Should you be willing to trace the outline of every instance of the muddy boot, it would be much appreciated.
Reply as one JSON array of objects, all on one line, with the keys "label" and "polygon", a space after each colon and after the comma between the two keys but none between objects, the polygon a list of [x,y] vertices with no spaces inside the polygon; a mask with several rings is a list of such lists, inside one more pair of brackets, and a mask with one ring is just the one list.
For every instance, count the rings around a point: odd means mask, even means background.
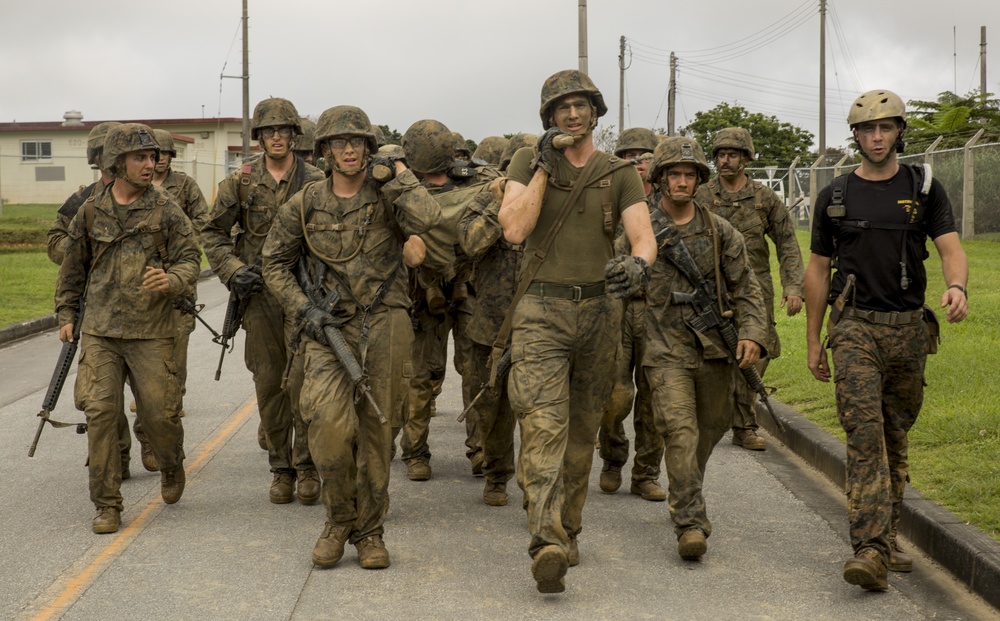
[{"label": "muddy boot", "polygon": [[412,460],[407,463],[407,475],[409,480],[414,481],[426,481],[432,478],[432,472],[428,461],[420,460]]},{"label": "muddy boot", "polygon": [[750,428],[734,428],[732,431],[732,444],[742,447],[748,450],[761,451],[765,450],[766,446],[764,441],[757,433],[756,429]]},{"label": "muddy boot", "polygon": [[484,503],[489,506],[506,506],[508,501],[508,495],[506,491],[506,483],[500,482],[487,482],[484,489],[483,496]]},{"label": "muddy boot", "polygon": [[483,467],[485,462],[485,458],[482,449],[473,454],[470,458],[472,474],[476,477],[483,477]]},{"label": "muddy boot", "polygon": [[127,453],[122,453],[121,456],[121,477],[123,481],[131,478],[130,465],[130,455]]},{"label": "muddy boot", "polygon": [[620,488],[622,481],[621,473],[622,465],[615,465],[605,460],[600,475],[599,485],[601,490],[606,493],[613,493]]},{"label": "muddy boot", "polygon": [[890,552],[888,566],[888,570],[895,572],[908,572],[912,571],[912,558],[902,550],[896,538],[892,538],[890,545]]},{"label": "muddy boot", "polygon": [[533,558],[531,569],[532,575],[536,583],[537,590],[542,593],[562,593],[565,589],[564,577],[569,565],[567,556],[558,545],[549,545],[540,549]]},{"label": "muddy boot", "polygon": [[574,567],[580,565],[580,558],[579,543],[577,537],[571,536],[569,543],[569,551],[567,558],[569,567]]},{"label": "muddy boot", "polygon": [[343,557],[345,545],[350,536],[351,526],[336,526],[328,521],[314,547],[311,558],[314,565],[321,568],[331,568]]},{"label": "muddy boot", "polygon": [[844,565],[843,576],[846,582],[859,586],[866,590],[888,590],[886,562],[874,548],[863,548],[855,557],[848,560]]},{"label": "muddy boot", "polygon": [[703,555],[707,552],[707,546],[706,537],[703,531],[698,528],[690,528],[682,533],[678,541],[678,553],[681,558],[685,560],[700,560]]},{"label": "muddy boot", "polygon": [[283,470],[275,471],[269,493],[270,502],[277,504],[286,504],[292,502],[294,497],[293,490],[295,479],[295,475],[294,471]]},{"label": "muddy boot", "polygon": [[159,463],[153,452],[150,444],[143,439],[140,439],[141,455],[141,460],[145,469],[150,472],[155,472],[159,471]]},{"label": "muddy boot", "polygon": [[184,470],[182,464],[170,469],[161,471],[161,495],[165,504],[173,504],[180,500],[183,493],[186,479]]},{"label": "muddy boot", "polygon": [[301,503],[308,505],[314,504],[318,499],[320,492],[320,482],[318,473],[315,469],[299,470],[296,476],[296,492]]},{"label": "muddy boot", "polygon": [[667,493],[659,484],[657,480],[645,480],[638,482],[632,482],[630,489],[630,493],[639,495],[645,500],[658,502],[667,500]]},{"label": "muddy boot", "polygon": [[120,510],[115,507],[101,507],[96,510],[96,515],[92,522],[92,532],[96,534],[108,534],[118,532],[121,523]]},{"label": "muddy boot", "polygon": [[361,540],[355,544],[358,554],[360,566],[365,569],[380,569],[390,567],[390,561],[389,554],[384,544],[380,535],[374,535]]}]

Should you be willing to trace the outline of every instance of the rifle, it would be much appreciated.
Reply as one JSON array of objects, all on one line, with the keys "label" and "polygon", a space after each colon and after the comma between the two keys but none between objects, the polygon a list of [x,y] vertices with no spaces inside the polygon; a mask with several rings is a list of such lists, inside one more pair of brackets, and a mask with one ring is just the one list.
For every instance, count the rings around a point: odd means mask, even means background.
[{"label": "rifle", "polygon": [[[232,352],[236,344],[230,343],[241,327],[251,296],[240,297],[235,291],[231,289],[221,336],[213,331],[212,332],[215,336],[212,341],[222,346],[219,362],[215,375],[215,381],[220,380],[223,361],[227,351]],[[262,273],[259,262],[250,269],[258,274]]]},{"label": "rifle", "polygon": [[[695,288],[695,293],[671,292],[672,304],[691,304],[696,316],[690,322],[693,328],[704,333],[711,329],[718,331],[730,353],[735,357],[738,343],[738,335],[731,321],[731,310],[724,315],[717,306],[714,287],[702,276],[675,226],[667,225],[655,237],[664,242],[660,247],[669,261],[674,264]],[[784,426],[776,416],[768,400],[769,392],[755,367],[751,366],[739,369],[749,386],[758,395],[765,406],[779,431],[784,432]]]},{"label": "rifle", "polygon": [[[381,424],[386,424],[387,420],[374,399],[366,377],[360,365],[355,358],[341,332],[338,326],[327,324],[323,329],[326,341],[353,381],[357,390],[366,398],[376,414]],[[320,289],[322,280],[322,275],[325,271],[326,265],[320,261],[316,284],[309,278],[304,255],[300,255],[296,279],[311,302],[326,312],[331,312],[341,298],[335,285],[328,295],[324,298]],[[356,403],[360,398],[359,394],[355,399]]]},{"label": "rifle", "polygon": [[40,411],[37,416],[41,418],[33,440],[29,449],[28,456],[33,457],[46,422],[57,428],[76,426],[76,433],[81,434],[87,433],[87,423],[64,423],[50,419],[50,414],[56,405],[70,370],[78,348],[83,316],[83,300],[81,296],[80,307],[74,326],[72,341],[63,343],[62,348]]},{"label": "rifle", "polygon": [[179,297],[174,299],[173,304],[175,308],[182,313],[191,315],[203,325],[214,336],[213,341],[217,342],[222,338],[220,334],[213,329],[200,315],[200,311],[204,308],[204,304],[195,305],[192,300],[186,297]]},{"label": "rifle", "polygon": [[[496,380],[495,386],[499,387],[502,382],[504,377],[509,373],[511,366],[511,350],[509,346],[504,352],[497,365]],[[492,388],[488,381],[483,383],[480,389],[474,398],[458,417],[457,422],[464,422],[468,414],[483,395]]]}]

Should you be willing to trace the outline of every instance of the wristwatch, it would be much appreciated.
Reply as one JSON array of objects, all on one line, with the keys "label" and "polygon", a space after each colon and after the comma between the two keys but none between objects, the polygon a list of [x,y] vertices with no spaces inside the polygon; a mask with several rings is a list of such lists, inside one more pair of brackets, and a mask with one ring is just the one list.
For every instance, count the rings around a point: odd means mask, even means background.
[{"label": "wristwatch", "polygon": [[952,289],[957,289],[961,291],[965,296],[968,301],[968,296],[967,289],[961,285],[957,284],[952,284],[947,288]]}]

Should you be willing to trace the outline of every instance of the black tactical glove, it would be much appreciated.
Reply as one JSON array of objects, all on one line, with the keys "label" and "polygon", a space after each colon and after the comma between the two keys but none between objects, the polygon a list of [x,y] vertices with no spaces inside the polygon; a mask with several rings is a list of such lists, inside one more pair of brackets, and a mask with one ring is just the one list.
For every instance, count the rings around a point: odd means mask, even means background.
[{"label": "black tactical glove", "polygon": [[229,284],[230,290],[235,291],[237,295],[241,298],[260,292],[263,288],[264,282],[260,274],[249,266],[244,265],[237,270],[230,279]]},{"label": "black tactical glove", "polygon": [[331,314],[312,304],[306,304],[298,310],[296,318],[301,325],[304,333],[314,340],[323,344],[327,344],[327,340],[324,332],[324,327],[329,325],[339,327],[340,323]]},{"label": "black tactical glove", "polygon": [[533,171],[537,168],[541,168],[551,175],[562,153],[551,143],[556,136],[566,133],[556,127],[552,127],[545,132],[539,137],[534,149],[534,157],[530,163],[530,167]]},{"label": "black tactical glove", "polygon": [[394,178],[396,173],[395,161],[403,161],[405,165],[405,153],[401,147],[397,145],[383,145],[376,153],[373,157],[369,166],[368,171],[368,177],[380,184],[384,184]]},{"label": "black tactical glove", "polygon": [[648,263],[640,257],[625,255],[621,255],[610,260],[606,265],[606,291],[615,298],[631,297],[641,292],[648,281],[649,267]]}]

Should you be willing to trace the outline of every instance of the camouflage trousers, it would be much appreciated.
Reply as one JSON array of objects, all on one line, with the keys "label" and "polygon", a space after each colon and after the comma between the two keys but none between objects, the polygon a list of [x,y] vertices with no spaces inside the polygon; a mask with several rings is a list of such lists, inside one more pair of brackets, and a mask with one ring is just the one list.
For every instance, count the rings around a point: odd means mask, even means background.
[{"label": "camouflage trousers", "polygon": [[[744,429],[751,429],[755,430],[759,428],[756,418],[756,412],[755,408],[758,396],[748,385],[738,367],[734,367],[734,397],[736,402],[732,426],[733,430]],[[760,358],[755,365],[759,375],[763,378],[770,360],[780,356],[780,340],[775,328],[773,309],[773,298],[765,298],[765,305],[768,315],[768,337],[767,350],[768,356]]]},{"label": "camouflage trousers", "polygon": [[181,399],[176,365],[172,356],[174,339],[119,339],[83,334],[80,343],[80,355],[74,393],[76,407],[85,413],[88,426],[88,452],[90,497],[96,507],[123,507],[120,490],[122,469],[119,426],[124,406],[123,395],[126,375],[130,380],[137,402],[137,420],[141,423],[153,452],[162,470],[183,466],[183,428],[179,412]]},{"label": "camouflage trousers", "polygon": [[704,361],[699,369],[645,367],[645,372],[651,391],[653,413],[656,430],[662,435],[665,445],[665,459],[668,481],[668,505],[677,536],[687,530],[696,526],[708,536],[712,531],[702,490],[706,465],[713,450],[732,422],[732,396],[733,363],[720,359]]},{"label": "camouflage trousers", "polygon": [[301,382],[301,373],[291,373],[285,391],[280,386],[287,362],[288,343],[293,327],[286,324],[282,308],[276,299],[266,289],[252,297],[247,307],[243,325],[246,332],[245,363],[253,377],[258,403],[258,409],[268,442],[268,457],[271,472],[290,472],[294,469],[308,469],[312,467],[308,449],[304,424],[299,413],[298,398],[291,398]]},{"label": "camouflage trousers", "polygon": [[[327,346],[306,338],[303,344],[304,380],[301,392],[301,410],[308,427],[309,448],[321,479],[321,498],[326,508],[327,519],[337,526],[352,526],[351,542],[382,533],[384,510],[388,501],[389,467],[392,436],[390,424],[381,424],[366,398],[357,399],[355,384],[333,351]],[[365,367],[374,399],[388,416],[406,388],[403,380],[403,367],[408,362],[413,333],[406,311],[393,308],[372,315]],[[362,360],[356,346],[360,341],[360,316],[341,329],[357,360]]]},{"label": "camouflage trousers", "polygon": [[608,370],[616,368],[620,355],[621,301],[603,295],[580,301],[525,295],[518,304],[513,316],[512,367],[509,378],[509,399],[521,427],[521,443],[518,464],[527,502],[528,526],[531,537],[529,552],[532,556],[545,545],[558,545],[568,554],[569,539],[582,531],[582,518],[594,452],[594,444],[605,404],[610,395],[615,378]]},{"label": "camouflage trousers", "polygon": [[[508,395],[508,377],[502,380],[498,379],[496,387],[483,389],[483,394],[469,412],[467,419],[475,416],[484,458],[483,474],[487,481],[493,483],[505,483],[513,477],[515,471],[514,462],[514,434],[516,423]],[[472,367],[471,371],[475,385],[482,387],[488,385],[490,374],[490,364],[491,346],[473,343]]]},{"label": "camouflage trousers", "polygon": [[903,326],[877,325],[852,317],[842,319],[829,333],[834,369],[838,416],[847,436],[847,467],[846,476],[851,543],[855,552],[872,547],[887,560],[890,548],[890,533],[894,533],[908,475],[908,432],[916,420],[923,401],[924,375],[929,335],[923,321]]},{"label": "camouflage trousers", "polygon": [[617,380],[609,400],[605,405],[603,417],[598,436],[600,443],[600,457],[605,461],[620,468],[626,464],[629,454],[629,442],[625,434],[624,420],[634,411],[633,421],[636,452],[632,470],[632,483],[658,479],[664,452],[663,439],[655,430],[649,398],[649,389],[641,364],[646,338],[644,323],[645,299],[625,300],[622,327],[622,357],[619,364]]}]

